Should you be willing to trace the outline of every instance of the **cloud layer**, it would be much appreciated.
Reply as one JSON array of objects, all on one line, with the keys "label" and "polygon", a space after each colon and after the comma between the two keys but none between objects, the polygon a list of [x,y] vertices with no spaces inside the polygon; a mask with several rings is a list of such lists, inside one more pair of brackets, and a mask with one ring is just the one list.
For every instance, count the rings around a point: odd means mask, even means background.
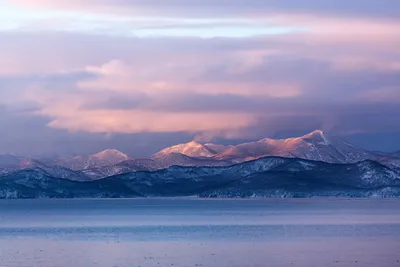
[{"label": "cloud layer", "polygon": [[[0,30],[0,78],[2,114],[0,119],[15,127],[3,131],[7,141],[18,131],[24,131],[21,126],[28,120],[34,121],[37,133],[30,142],[24,134],[19,137],[27,143],[45,139],[49,132],[59,136],[54,140],[66,140],[79,135],[105,136],[105,140],[116,135],[122,136],[165,135],[165,146],[177,137],[189,139],[195,136],[202,138],[250,139],[287,132],[301,132],[320,128],[340,135],[400,132],[400,47],[400,22],[397,18],[397,1],[355,1],[348,3],[310,1],[263,1],[253,0],[243,6],[243,1],[188,1],[36,1],[12,0],[9,5],[10,11],[27,13],[27,20],[13,19],[14,27]],[[89,20],[78,19],[74,14],[86,14]],[[41,16],[33,16],[34,10],[42,10]],[[8,147],[0,150],[5,152],[13,150]],[[96,24],[99,19],[104,19],[101,25]],[[140,11],[140,21],[136,15]]]},{"label": "cloud layer", "polygon": [[346,15],[351,16],[386,17],[390,16],[397,17],[400,15],[400,5],[398,1],[394,0],[375,0],[371,1],[355,0],[348,2],[328,0],[322,2],[318,0],[302,0],[298,1],[284,0],[249,0],[245,2],[241,0],[231,0],[227,1],[223,0],[216,1],[208,0],[103,0],[99,1],[95,0],[72,0],[68,1],[54,0],[11,0],[11,2],[24,6],[34,7],[63,8],[69,8],[80,11],[89,9],[93,11],[114,12],[127,12],[139,11],[148,14],[153,12],[161,15],[172,14],[175,16],[190,16],[194,15],[205,16],[220,14],[227,16],[245,14],[267,14],[280,12],[283,13],[295,13],[308,12],[326,14],[332,14],[338,16],[342,16]]}]

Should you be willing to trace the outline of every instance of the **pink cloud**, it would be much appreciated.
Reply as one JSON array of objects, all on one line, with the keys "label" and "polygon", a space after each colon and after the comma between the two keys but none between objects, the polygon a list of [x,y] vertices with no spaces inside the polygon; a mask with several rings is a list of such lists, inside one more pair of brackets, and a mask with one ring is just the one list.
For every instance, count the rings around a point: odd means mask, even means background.
[{"label": "pink cloud", "polygon": [[[297,100],[310,93],[318,93],[317,100],[341,101],[333,90],[348,90],[340,87],[332,89],[335,84],[330,79],[327,85],[319,75],[319,71],[313,68],[307,69],[308,61],[315,61],[333,71],[357,72],[372,69],[378,70],[383,73],[399,71],[400,53],[399,23],[393,21],[370,19],[351,19],[291,14],[259,19],[285,26],[295,25],[305,28],[305,32],[281,36],[267,36],[244,39],[213,39],[205,40],[198,38],[167,39],[101,38],[97,36],[69,35],[49,33],[52,37],[43,38],[47,35],[29,33],[25,38],[8,35],[0,45],[0,55],[3,60],[0,64],[0,76],[22,76],[21,81],[37,74],[56,76],[76,71],[95,76],[88,79],[74,78],[67,85],[43,81],[27,85],[28,93],[20,97],[40,104],[43,109],[38,114],[52,119],[48,126],[72,131],[133,133],[142,132],[169,132],[184,131],[208,136],[216,133],[234,136],[243,133],[242,129],[253,126],[259,116],[269,117],[274,112],[246,111],[235,112],[219,111],[207,112],[203,110],[196,112],[190,110],[185,112],[160,111],[142,108],[134,108],[117,110],[102,108],[94,110],[86,107],[109,100],[110,95],[128,99],[139,93],[147,95],[155,106],[164,101],[173,100],[176,96],[190,93],[211,96],[230,95],[263,99],[280,99]],[[388,100],[396,97],[396,87],[384,90],[379,88],[364,99],[370,101],[376,99]],[[300,109],[294,112],[289,103],[286,110],[278,108],[276,113],[282,115],[305,114],[315,115],[314,109],[308,113]],[[298,60],[300,65],[291,72],[283,71],[291,68]],[[312,88],[314,80],[319,81],[318,90]],[[349,86],[354,91],[360,90],[355,86]],[[269,73],[277,73],[273,78]]]},{"label": "pink cloud", "polygon": [[[85,111],[74,112],[62,110],[49,125],[54,128],[67,129],[71,131],[99,132],[110,133],[128,133],[151,132],[213,132],[233,130],[247,127],[255,123],[254,116],[250,114],[220,113],[187,113],[157,112],[134,110],[123,111],[107,110]],[[51,112],[50,116],[56,116]]]},{"label": "pink cloud", "polygon": [[63,94],[41,90],[41,91],[36,90],[26,95],[30,100],[34,100],[42,104],[42,109],[34,113],[51,118],[50,127],[61,129],[66,129],[73,132],[112,133],[129,133],[152,132],[217,132],[241,129],[249,126],[255,123],[256,117],[252,113],[234,112],[176,112],[144,110],[138,109],[120,110],[98,109],[94,110],[81,108],[99,97],[95,94],[89,94],[85,96],[68,93]]},{"label": "pink cloud", "polygon": [[[241,83],[228,81],[224,82],[192,81],[187,81],[187,77],[176,76],[180,73],[180,66],[176,66],[176,70],[171,72],[171,67],[155,66],[150,70],[132,67],[120,60],[113,60],[100,66],[90,66],[85,69],[99,76],[97,79],[87,81],[79,82],[78,87],[88,90],[95,91],[101,91],[105,90],[127,94],[131,93],[142,92],[152,96],[157,96],[157,94],[180,93],[186,93],[188,92],[213,95],[222,94],[242,95],[246,96],[257,95],[268,97],[294,97],[301,94],[301,87],[296,84],[285,82],[269,83],[253,82]],[[194,70],[188,75],[195,77],[201,74],[196,72],[199,70]],[[246,68],[248,63],[245,60]],[[227,72],[232,72],[229,68]],[[238,70],[234,70],[234,74]],[[256,67],[256,65],[251,66]]]},{"label": "pink cloud", "polygon": [[[159,101],[167,101],[176,94],[188,92],[206,94],[260,95],[266,97],[295,97],[299,92],[296,86],[281,84],[238,84],[232,83],[218,84],[200,82],[196,84],[183,83],[177,79],[171,83],[162,83],[151,80],[152,74],[148,77],[145,75],[141,76],[139,71],[119,60],[113,60],[97,67],[92,65],[85,70],[97,75],[96,79],[85,82],[78,82],[76,87],[82,89],[78,91],[62,90],[46,90],[39,88],[30,89],[24,98],[41,104],[42,109],[34,114],[51,118],[50,127],[75,131],[114,133],[165,132],[183,132],[217,134],[221,134],[228,137],[244,128],[249,127],[255,123],[259,115],[252,112],[215,111],[211,112],[201,111],[193,112],[189,111],[181,112],[152,110],[137,108],[123,110],[105,109],[86,109],[93,103],[106,101],[109,96],[105,91],[110,91],[116,96],[133,96],[139,92],[146,93],[155,105]],[[160,75],[164,74],[161,68]]]}]

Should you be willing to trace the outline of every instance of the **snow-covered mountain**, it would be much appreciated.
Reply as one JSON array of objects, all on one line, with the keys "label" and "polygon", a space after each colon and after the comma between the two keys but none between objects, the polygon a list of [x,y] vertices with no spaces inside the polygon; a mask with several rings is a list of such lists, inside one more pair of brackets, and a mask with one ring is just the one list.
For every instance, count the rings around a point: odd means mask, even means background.
[{"label": "snow-covered mountain", "polygon": [[224,187],[211,189],[199,196],[206,197],[228,198],[237,197],[302,197],[400,197],[400,178],[399,173],[388,168],[376,162],[370,161],[366,161],[354,164],[331,164],[319,162],[312,162],[296,159],[285,159],[286,163],[264,172],[256,172],[228,184]]},{"label": "snow-covered mountain", "polygon": [[0,198],[33,198],[50,197],[55,198],[94,197],[112,197],[116,198],[127,197],[176,196],[225,197],[305,197],[324,196],[347,197],[400,197],[400,173],[373,161],[365,161],[354,164],[334,164],[298,159],[270,157],[226,167],[184,167],[174,166],[163,170],[152,172],[140,172],[128,173],[93,181],[82,182],[53,178],[41,169],[29,170],[21,170],[4,175],[0,175]]},{"label": "snow-covered mountain", "polygon": [[[215,144],[200,144],[194,141],[186,144],[182,144],[167,148],[153,155],[153,159],[161,158],[170,155],[179,153],[194,158],[206,158],[218,161],[230,162],[231,164],[243,162],[269,156],[274,156],[292,158],[298,158],[331,163],[353,163],[365,160],[374,160],[387,162],[392,156],[384,155],[368,151],[350,144],[336,137],[330,136],[319,129],[303,136],[299,137],[284,139],[276,139],[266,138],[259,141],[246,143],[233,146],[227,146]],[[183,165],[178,160],[174,163],[174,158],[172,158],[168,165]]]},{"label": "snow-covered mountain", "polygon": [[157,163],[151,159],[129,159],[131,160],[124,161],[113,165],[96,168],[82,170],[81,173],[92,180],[102,179],[108,177],[126,173],[129,173],[143,171],[153,171],[157,170],[162,169]]},{"label": "snow-covered mountain", "polygon": [[232,165],[232,162],[203,157],[199,158],[190,157],[179,153],[171,153],[163,155],[159,155],[159,157],[151,159],[133,159],[119,163],[114,165],[97,168],[82,170],[81,172],[85,175],[91,179],[100,179],[116,175],[134,172],[143,171],[154,171],[168,168],[172,166],[202,167],[223,166],[227,166]]},{"label": "snow-covered mountain", "polygon": [[143,171],[156,171],[176,165],[190,167],[207,167],[230,166],[235,164],[272,156],[288,158],[295,158],[341,164],[360,162],[366,160],[373,160],[393,169],[400,169],[400,157],[395,153],[372,152],[352,145],[338,138],[325,133],[319,130],[310,133],[300,137],[284,139],[274,139],[266,138],[259,141],[229,146],[209,143],[204,145],[194,141],[170,147],[163,150],[146,159],[132,159],[127,155],[115,149],[109,149],[93,155],[76,157],[43,162],[31,160],[20,163],[22,159],[10,155],[0,156],[0,174],[5,174],[15,170],[40,168],[44,170],[51,176],[59,178],[68,178],[74,180],[94,180],[127,173]]},{"label": "snow-covered mountain", "polygon": [[176,165],[179,166],[197,166],[201,167],[206,166],[224,166],[233,164],[229,161],[217,160],[211,157],[198,157],[188,156],[184,154],[176,153],[170,153],[168,154],[161,155],[152,158],[153,160],[160,169],[168,168],[168,167]]},{"label": "snow-covered mountain", "polygon": [[157,153],[152,156],[153,159],[157,159],[165,156],[171,154],[179,154],[186,155],[186,156],[199,158],[200,157],[206,158],[216,156],[217,152],[206,146],[194,141],[191,142],[177,145],[164,149]]},{"label": "snow-covered mountain", "polygon": [[[152,156],[154,163],[162,163],[159,167],[164,168],[175,165],[184,166],[223,166],[230,165],[269,156],[306,159],[331,163],[354,163],[366,160],[372,160],[380,162],[388,166],[393,167],[400,168],[400,162],[397,154],[393,154],[368,151],[350,144],[337,137],[328,135],[319,129],[303,136],[284,139],[275,139],[267,138],[254,142],[228,146],[209,143],[204,145],[194,141],[185,144],[181,144],[164,149]],[[194,159],[204,159],[199,162]]]},{"label": "snow-covered mountain", "polygon": [[280,140],[266,138],[256,142],[247,143],[234,146],[219,154],[215,158],[219,160],[223,159],[226,160],[230,159],[236,162],[241,162],[267,156],[277,156],[291,158],[297,158],[334,163],[352,163],[370,159],[375,161],[378,157],[373,153],[347,143],[338,138],[329,136],[322,131],[317,130],[306,135],[297,138],[279,139]]},{"label": "snow-covered mountain", "polygon": [[98,153],[88,156],[79,156],[67,159],[56,160],[55,164],[68,168],[72,170],[83,170],[97,168],[114,165],[124,161],[130,160],[131,158],[125,154],[120,151],[113,149],[108,149]]},{"label": "snow-covered mountain", "polygon": [[16,171],[31,170],[35,170],[44,173],[44,174],[55,178],[82,181],[88,180],[90,179],[83,174],[58,165],[47,165],[37,160],[29,159],[25,159],[11,166],[0,171],[0,174],[4,174],[11,173]]}]

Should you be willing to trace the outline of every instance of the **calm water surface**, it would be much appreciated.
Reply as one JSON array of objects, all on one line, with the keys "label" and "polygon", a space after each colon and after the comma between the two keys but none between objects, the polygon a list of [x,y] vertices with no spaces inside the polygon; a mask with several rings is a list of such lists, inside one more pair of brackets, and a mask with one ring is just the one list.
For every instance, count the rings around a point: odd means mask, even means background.
[{"label": "calm water surface", "polygon": [[170,266],[185,267],[194,266],[225,267],[286,266],[319,267],[330,266],[393,267],[400,266],[400,200],[382,199],[349,200],[341,199],[223,200],[172,199],[137,199],[129,200],[0,200],[0,267],[96,267],[135,267]]}]

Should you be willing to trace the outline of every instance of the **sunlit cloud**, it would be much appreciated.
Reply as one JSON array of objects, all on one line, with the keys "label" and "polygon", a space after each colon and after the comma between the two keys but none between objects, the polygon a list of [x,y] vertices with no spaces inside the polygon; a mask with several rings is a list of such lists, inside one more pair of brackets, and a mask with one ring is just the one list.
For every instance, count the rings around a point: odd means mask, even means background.
[{"label": "sunlit cloud", "polygon": [[251,18],[200,18],[180,17],[150,16],[145,13],[139,14],[92,13],[91,10],[69,9],[56,8],[61,6],[56,4],[54,10],[52,3],[36,1],[17,1],[20,5],[14,5],[8,4],[5,8],[0,11],[0,30],[29,32],[34,31],[72,32],[99,35],[134,37],[156,37],[160,36],[179,37],[185,36],[192,37],[210,38],[221,37],[247,37],[261,35],[271,35],[286,34],[300,31],[304,29],[293,26],[286,26],[270,25],[268,22]]}]

